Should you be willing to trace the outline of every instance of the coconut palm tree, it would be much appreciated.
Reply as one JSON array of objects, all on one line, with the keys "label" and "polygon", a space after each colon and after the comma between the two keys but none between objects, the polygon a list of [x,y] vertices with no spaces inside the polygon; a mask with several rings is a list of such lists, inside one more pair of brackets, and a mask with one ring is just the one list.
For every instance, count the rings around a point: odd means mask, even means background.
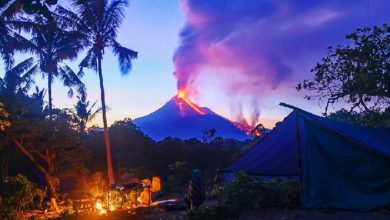
[{"label": "coconut palm tree", "polygon": [[109,182],[110,184],[114,183],[114,175],[112,166],[111,149],[107,123],[105,93],[103,80],[102,63],[104,53],[106,48],[111,48],[113,53],[118,57],[121,73],[126,75],[131,70],[132,64],[131,60],[137,58],[137,52],[122,46],[116,41],[117,32],[124,18],[124,11],[128,4],[128,0],[73,0],[72,4],[76,11],[74,14],[70,9],[59,8],[59,14],[71,24],[76,24],[78,30],[85,35],[87,41],[85,45],[88,49],[85,57],[80,64],[80,71],[83,71],[83,68],[88,68],[92,69],[98,73],[100,84],[103,121],[106,152],[107,156],[108,174]]},{"label": "coconut palm tree", "polygon": [[16,24],[21,23],[19,15],[26,13],[30,15],[36,14],[40,14],[46,17],[51,17],[51,13],[49,9],[50,6],[57,4],[57,0],[31,1],[7,0],[2,0],[0,3],[0,55],[6,65],[6,70],[11,69],[14,61],[13,56],[14,52],[23,46],[23,42],[25,41],[24,37],[14,30],[12,24]]},{"label": "coconut palm tree", "polygon": [[26,30],[29,30],[32,37],[29,41],[25,42],[26,46],[20,51],[36,54],[37,59],[33,68],[38,68],[43,77],[47,77],[48,83],[47,91],[48,93],[48,106],[49,116],[51,117],[53,107],[52,106],[52,86],[54,78],[58,78],[63,82],[64,86],[69,87],[68,95],[71,96],[74,94],[72,87],[76,87],[79,94],[84,94],[86,89],[85,86],[80,79],[80,75],[76,74],[69,66],[64,63],[66,61],[75,59],[80,51],[82,50],[82,35],[76,31],[70,30],[63,24],[58,21],[56,16],[53,16],[49,19],[42,16],[36,16],[34,21],[26,22],[20,26]]},{"label": "coconut palm tree", "polygon": [[74,104],[74,109],[70,109],[70,111],[76,121],[80,134],[84,139],[85,135],[85,134],[87,123],[91,122],[102,110],[101,108],[94,109],[97,103],[96,101],[91,104],[90,101],[86,101],[86,96],[78,96],[77,95],[78,101],[75,106]]},{"label": "coconut palm tree", "polygon": [[0,95],[3,96],[12,97],[17,94],[26,94],[31,87],[34,82],[33,77],[38,70],[36,66],[34,68],[34,61],[32,57],[23,61],[7,71],[6,72],[4,77],[0,79]]}]

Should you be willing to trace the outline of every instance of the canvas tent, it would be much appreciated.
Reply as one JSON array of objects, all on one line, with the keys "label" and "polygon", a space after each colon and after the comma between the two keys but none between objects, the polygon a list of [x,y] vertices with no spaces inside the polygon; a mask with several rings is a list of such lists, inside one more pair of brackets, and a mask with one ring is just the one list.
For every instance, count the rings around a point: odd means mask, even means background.
[{"label": "canvas tent", "polygon": [[294,107],[293,112],[288,115],[281,124],[277,127],[265,138],[240,158],[224,170],[225,175],[241,170],[251,175],[267,177],[294,177],[301,181],[303,204],[305,208],[335,208],[364,211],[390,205],[390,127],[384,128],[365,127],[335,122],[329,119],[317,116]]}]

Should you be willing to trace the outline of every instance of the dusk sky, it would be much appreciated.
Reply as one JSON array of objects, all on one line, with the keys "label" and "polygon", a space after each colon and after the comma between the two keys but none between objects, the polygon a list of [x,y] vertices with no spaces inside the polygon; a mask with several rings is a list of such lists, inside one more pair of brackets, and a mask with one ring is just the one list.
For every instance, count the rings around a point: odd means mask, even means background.
[{"label": "dusk sky", "polygon": [[[390,21],[390,0],[321,0],[317,1],[305,0],[266,0],[215,0],[211,1],[191,0],[132,0],[128,8],[125,21],[119,31],[118,40],[122,45],[139,52],[138,57],[133,63],[133,69],[127,77],[120,74],[117,59],[109,52],[105,54],[103,65],[107,104],[110,109],[108,113],[109,124],[126,117],[135,118],[145,115],[159,108],[177,93],[177,87],[187,92],[190,100],[201,106],[205,106],[226,117],[238,121],[245,120],[252,125],[259,122],[271,128],[291,111],[280,106],[278,102],[285,102],[319,114],[323,111],[324,105],[318,105],[317,101],[307,101],[303,99],[304,93],[295,91],[295,86],[304,79],[313,77],[309,70],[325,55],[327,47],[346,43],[344,36],[360,27],[379,25]],[[67,90],[58,81],[54,83],[53,102],[55,107],[72,107],[76,101],[67,97]],[[87,87],[89,101],[100,100],[98,77],[93,71],[88,70],[83,79]],[[37,76],[37,82],[40,88],[46,88],[46,82]],[[76,71],[80,59],[68,63]],[[29,55],[16,55],[17,63]],[[93,124],[101,125],[101,118],[97,117]],[[4,69],[2,62],[0,68]]]}]

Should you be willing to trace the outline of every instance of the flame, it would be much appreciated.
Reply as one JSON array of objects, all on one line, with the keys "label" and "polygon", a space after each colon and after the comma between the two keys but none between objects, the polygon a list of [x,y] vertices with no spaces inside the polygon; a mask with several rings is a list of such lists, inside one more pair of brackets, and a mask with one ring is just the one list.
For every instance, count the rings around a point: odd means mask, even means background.
[{"label": "flame", "polygon": [[[202,115],[206,114],[200,107],[193,103],[188,100],[188,97],[187,93],[183,90],[179,90],[177,96],[179,99],[179,101],[181,100],[185,102],[188,105],[194,110],[198,113]],[[184,103],[178,102],[179,107],[182,113],[183,108],[182,106],[183,104]]]},{"label": "flame", "polygon": [[107,212],[103,207],[102,203],[98,201],[95,206],[99,213],[99,215],[103,215],[107,214]]}]

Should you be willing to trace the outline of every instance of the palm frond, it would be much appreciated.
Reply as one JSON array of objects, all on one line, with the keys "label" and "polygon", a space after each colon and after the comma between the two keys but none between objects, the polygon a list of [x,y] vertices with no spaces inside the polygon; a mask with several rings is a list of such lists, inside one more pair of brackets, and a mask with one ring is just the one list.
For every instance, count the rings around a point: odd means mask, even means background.
[{"label": "palm frond", "polygon": [[28,58],[6,72],[3,82],[4,82],[3,86],[7,93],[11,93],[14,94],[19,92],[26,93],[34,82],[31,75],[35,74],[36,70],[36,65],[34,66],[34,62],[33,58]]},{"label": "palm frond", "polygon": [[117,36],[117,31],[122,22],[124,18],[125,7],[126,8],[128,4],[128,0],[114,0],[116,1],[111,1],[105,6],[104,13],[104,17],[102,27],[103,25],[103,34],[104,38],[109,40],[109,41],[116,38]]},{"label": "palm frond", "polygon": [[24,53],[31,53],[39,56],[39,55],[43,53],[43,51],[41,47],[34,43],[34,41],[26,39],[25,37],[19,34],[15,33],[14,34],[14,38],[16,42],[15,50]]},{"label": "palm frond", "polygon": [[61,25],[64,25],[72,30],[77,30],[84,33],[88,28],[78,15],[69,8],[65,8],[59,5],[59,6],[56,7],[55,12],[54,11],[56,17]]},{"label": "palm frond", "polygon": [[31,33],[34,31],[40,31],[44,28],[42,24],[34,21],[28,18],[26,18],[22,17],[22,18],[15,19],[6,21],[5,23],[15,31],[19,32],[23,31],[27,33]]},{"label": "palm frond", "polygon": [[21,1],[11,0],[2,0],[0,4],[1,10],[1,16],[4,17],[8,19],[13,17],[18,14],[22,11],[22,5]]},{"label": "palm frond", "polygon": [[80,62],[79,66],[82,71],[82,68],[89,68],[95,70],[93,71],[97,71],[97,57],[95,52],[95,48],[91,48],[87,53],[87,54],[84,59]]},{"label": "palm frond", "polygon": [[59,72],[61,79],[63,82],[64,86],[69,87],[70,87],[68,94],[68,95],[73,96],[73,92],[72,87],[76,87],[77,91],[81,96],[85,96],[86,92],[86,88],[84,83],[80,80],[76,73],[68,66],[67,65],[63,65],[63,66],[59,68]]},{"label": "palm frond", "polygon": [[0,13],[4,11],[7,7],[8,6],[12,3],[13,3],[13,0],[3,0],[1,1],[0,2]]},{"label": "palm frond", "polygon": [[126,74],[130,71],[132,67],[132,63],[131,60],[137,58],[137,52],[122,46],[118,43],[119,42],[114,41],[112,46],[113,52],[117,57],[118,55],[118,59],[121,71],[122,74]]},{"label": "palm frond", "polygon": [[97,115],[102,112],[102,108],[100,107],[94,111],[95,110],[93,110],[97,103],[97,101],[95,101],[90,108],[89,107],[88,114],[89,116],[87,121],[89,121],[87,122],[94,120],[92,119],[96,118]]},{"label": "palm frond", "polygon": [[15,75],[19,76],[23,73],[25,72],[32,67],[33,62],[34,64],[34,59],[31,57],[21,62],[11,69],[5,74],[10,75]]}]

